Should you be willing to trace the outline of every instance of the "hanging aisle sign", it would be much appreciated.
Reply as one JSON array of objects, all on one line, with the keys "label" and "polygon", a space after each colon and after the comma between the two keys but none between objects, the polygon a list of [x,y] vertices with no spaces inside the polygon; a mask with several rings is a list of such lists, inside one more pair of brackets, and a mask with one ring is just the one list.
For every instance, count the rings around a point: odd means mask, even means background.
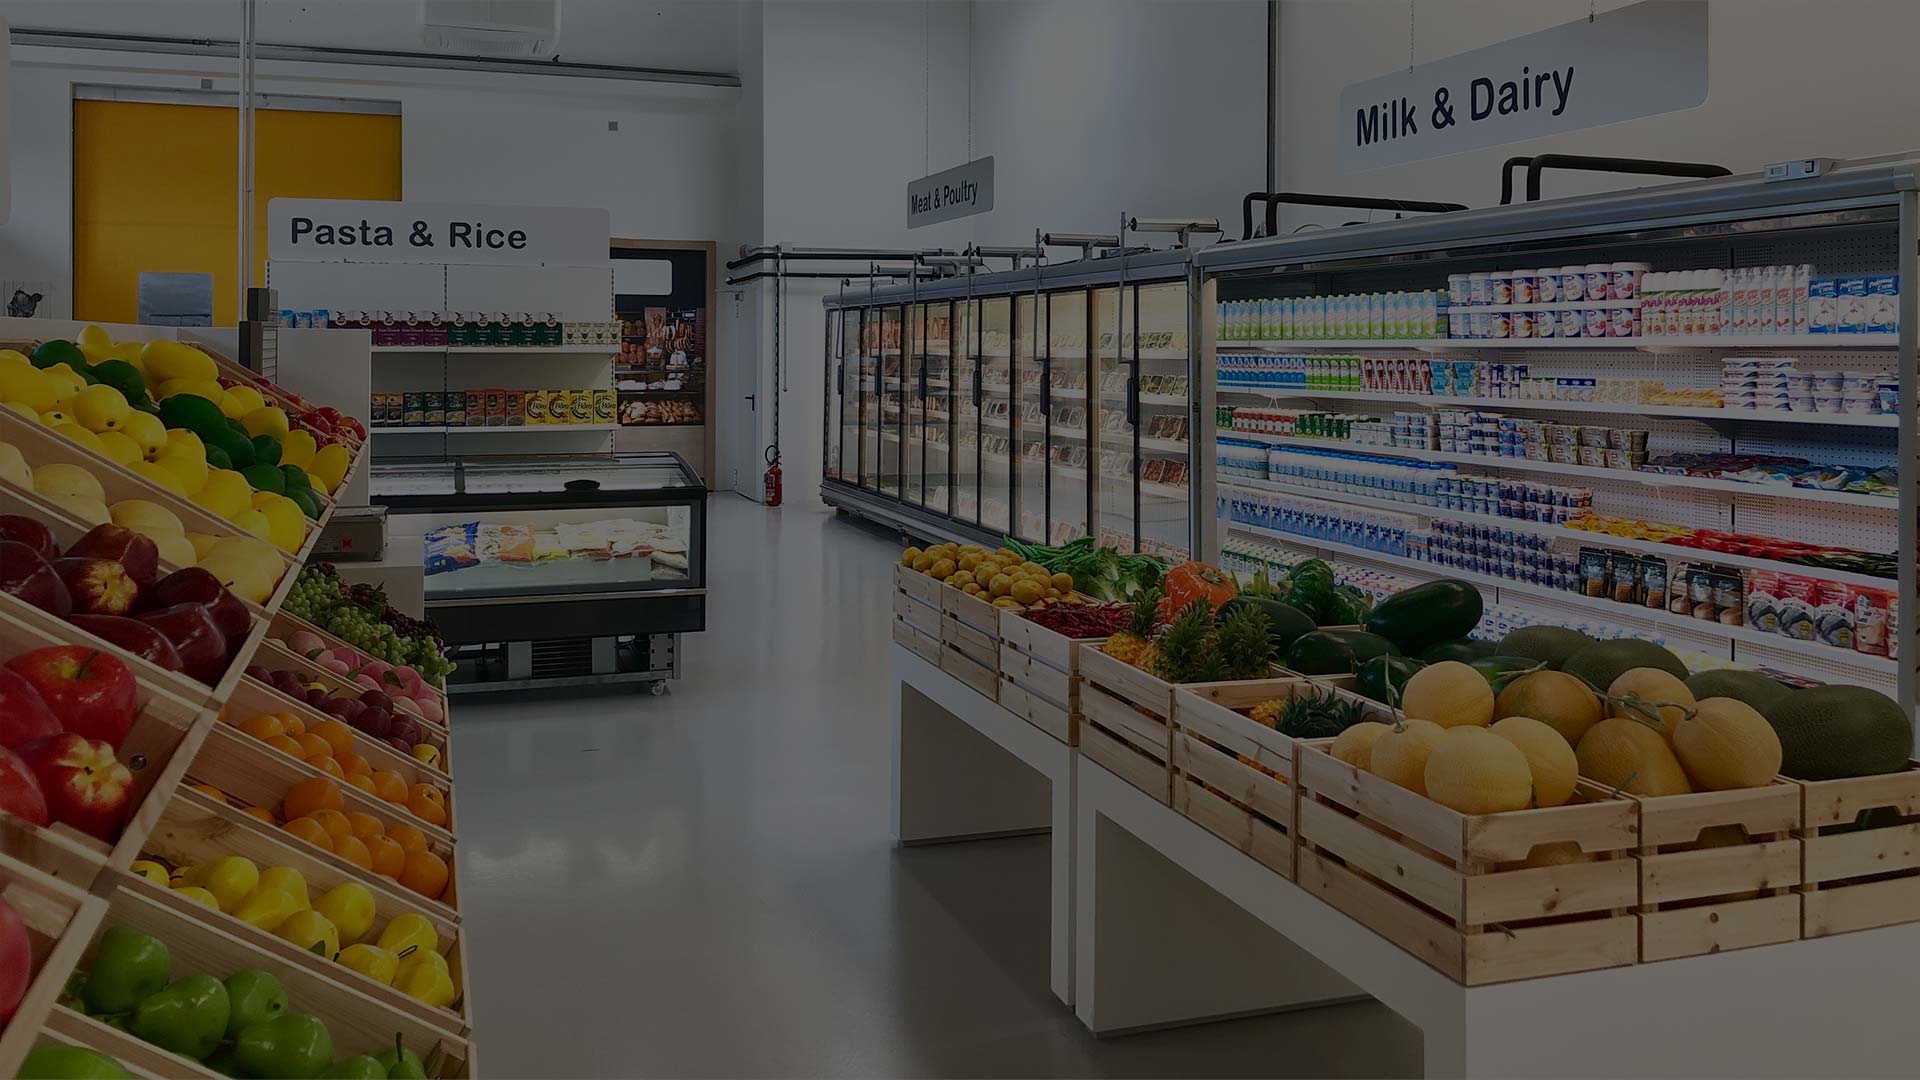
[{"label": "hanging aisle sign", "polygon": [[413,203],[409,202],[275,198],[268,203],[269,257],[281,261],[579,266],[604,266],[609,260],[610,215],[606,209]]},{"label": "hanging aisle sign", "polygon": [[907,187],[908,229],[988,212],[993,208],[994,174],[994,157],[988,156],[951,169],[910,182]]},{"label": "hanging aisle sign", "polygon": [[1646,0],[1640,3],[1352,85],[1341,94],[1337,131],[1344,170],[1357,171],[1447,155],[1473,149],[1695,107],[1705,102],[1708,90],[1708,0]]}]

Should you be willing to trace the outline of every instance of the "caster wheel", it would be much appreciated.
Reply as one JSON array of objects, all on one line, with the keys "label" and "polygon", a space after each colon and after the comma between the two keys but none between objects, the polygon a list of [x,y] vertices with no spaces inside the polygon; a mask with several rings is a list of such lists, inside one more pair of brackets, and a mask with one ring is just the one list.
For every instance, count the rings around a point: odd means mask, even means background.
[{"label": "caster wheel", "polygon": [[665,695],[667,691],[667,684],[663,681],[655,681],[648,684],[648,690],[651,695],[656,697]]}]

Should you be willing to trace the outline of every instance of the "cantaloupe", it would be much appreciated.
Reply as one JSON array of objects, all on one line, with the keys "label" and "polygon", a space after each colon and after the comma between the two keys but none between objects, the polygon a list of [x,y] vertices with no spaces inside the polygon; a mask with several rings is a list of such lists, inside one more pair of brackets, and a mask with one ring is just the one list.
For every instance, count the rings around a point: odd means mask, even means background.
[{"label": "cantaloupe", "polygon": [[1668,672],[1655,668],[1635,668],[1621,674],[1607,687],[1609,716],[1634,719],[1657,725],[1663,737],[1671,741],[1675,725],[1696,705],[1694,696],[1680,679]]},{"label": "cantaloupe", "polygon": [[1760,713],[1744,702],[1729,698],[1710,698],[1698,703],[1694,716],[1679,720],[1671,740],[1677,757],[1695,789],[1713,791],[1760,787],[1769,784],[1781,768],[1783,752],[1778,736]]},{"label": "cantaloupe", "polygon": [[1587,732],[1576,749],[1579,774],[1601,784],[1627,793],[1654,796],[1689,793],[1693,788],[1668,743],[1655,728],[1635,720],[1615,717],[1600,721]]},{"label": "cantaloupe", "polygon": [[1516,716],[1530,717],[1552,728],[1560,734],[1571,749],[1591,726],[1603,718],[1605,714],[1600,697],[1578,679],[1563,672],[1548,670],[1521,676],[1507,685],[1496,698],[1494,714],[1495,720]]},{"label": "cantaloupe", "polygon": [[1456,661],[1441,661],[1422,668],[1407,681],[1401,695],[1401,708],[1409,718],[1427,720],[1447,728],[1459,726],[1486,726],[1493,718],[1494,696],[1486,678],[1469,665]]},{"label": "cantaloupe", "polygon": [[1443,737],[1447,729],[1426,720],[1406,719],[1374,741],[1369,758],[1369,771],[1385,780],[1420,794],[1425,794],[1425,768],[1433,746]]},{"label": "cantaloupe", "polygon": [[1369,768],[1374,743],[1393,729],[1389,725],[1376,721],[1361,721],[1346,728],[1337,735],[1329,748],[1330,755],[1357,768],[1365,770]]},{"label": "cantaloupe", "polygon": [[1479,726],[1463,725],[1451,729],[1432,746],[1423,772],[1427,797],[1460,813],[1474,815],[1526,809],[1533,800],[1533,777],[1526,757],[1516,744]]},{"label": "cantaloupe", "polygon": [[1522,716],[1512,716],[1496,721],[1488,730],[1493,734],[1514,744],[1527,760],[1533,788],[1532,806],[1545,807],[1562,806],[1571,799],[1577,783],[1578,763],[1573,748],[1556,729],[1538,720]]}]

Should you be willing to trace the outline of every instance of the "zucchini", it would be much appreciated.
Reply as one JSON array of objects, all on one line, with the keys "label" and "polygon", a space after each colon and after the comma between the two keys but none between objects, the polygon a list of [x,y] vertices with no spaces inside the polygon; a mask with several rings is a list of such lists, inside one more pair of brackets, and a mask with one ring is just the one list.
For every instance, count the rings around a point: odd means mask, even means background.
[{"label": "zucchini", "polygon": [[1483,608],[1482,596],[1472,584],[1452,579],[1442,579],[1423,584],[1394,595],[1376,606],[1366,620],[1367,629],[1392,641],[1405,652],[1416,654],[1433,644],[1464,637],[1479,623]]},{"label": "zucchini", "polygon": [[1277,653],[1284,654],[1300,636],[1312,632],[1316,626],[1311,618],[1293,606],[1270,597],[1242,593],[1224,603],[1216,614],[1217,622],[1224,623],[1233,610],[1244,607],[1259,611],[1266,615],[1268,636],[1273,643]]},{"label": "zucchini", "polygon": [[1287,653],[1285,666],[1292,671],[1307,675],[1348,674],[1355,670],[1357,662],[1352,647],[1323,630],[1315,630],[1296,639]]},{"label": "zucchini", "polygon": [[1443,642],[1428,647],[1420,653],[1420,659],[1428,663],[1449,660],[1465,662],[1497,654],[1499,646],[1495,643],[1462,638]]}]

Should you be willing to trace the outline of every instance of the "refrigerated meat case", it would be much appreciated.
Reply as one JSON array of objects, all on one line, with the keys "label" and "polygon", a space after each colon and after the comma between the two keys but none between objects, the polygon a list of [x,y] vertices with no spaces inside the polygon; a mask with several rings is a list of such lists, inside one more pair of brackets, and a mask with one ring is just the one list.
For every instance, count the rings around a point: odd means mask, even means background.
[{"label": "refrigerated meat case", "polygon": [[[1197,254],[1204,362],[1220,411],[1199,437],[1206,505],[1200,556],[1245,565],[1248,548],[1290,559],[1317,554],[1347,572],[1404,585],[1449,576],[1477,584],[1501,625],[1541,622],[1659,640],[1707,658],[1823,682],[1863,685],[1914,702],[1915,606],[1916,255],[1920,248],[1920,156],[1838,162],[1817,177],[1774,182],[1757,173],[1326,230],[1213,247]],[[1572,529],[1530,500],[1541,489],[1589,494],[1594,512],[1614,519],[1760,536],[1768,545],[1683,547],[1621,527]],[[1467,307],[1450,296],[1444,331],[1359,332],[1350,297],[1450,292],[1450,278],[1466,280]],[[1550,294],[1584,266],[1581,296],[1525,310],[1475,296],[1476,276],[1560,274]],[[1594,551],[1664,559],[1666,604],[1622,602]],[[1897,554],[1897,578],[1808,565],[1770,542],[1779,540]],[[1588,337],[1595,269],[1644,267],[1656,293],[1605,302],[1625,318]],[[1754,314],[1781,265],[1794,269],[1793,319],[1808,318],[1807,332],[1774,333]],[[1582,311],[1579,337],[1542,336],[1538,310]],[[1768,614],[1789,609],[1790,596],[1818,615],[1798,636]],[[1457,471],[1430,494],[1395,483],[1425,468]],[[1709,332],[1698,306],[1719,303],[1715,272],[1730,285],[1725,318]],[[1670,574],[1683,564],[1713,572],[1711,597]],[[1346,339],[1320,332],[1325,303],[1343,304]],[[1304,299],[1307,336],[1282,338]],[[1744,611],[1720,600],[1721,587],[1742,589]],[[1854,289],[1854,311],[1877,311],[1858,325],[1843,321]],[[1326,464],[1343,449],[1360,469]],[[1841,318],[1819,333],[1830,304]],[[1615,584],[1621,559],[1605,556]]]},{"label": "refrigerated meat case", "polygon": [[449,693],[635,683],[662,694],[666,680],[677,677],[680,635],[705,629],[705,486],[679,454],[656,451],[568,456],[374,462],[370,475],[370,500],[389,510],[389,551],[413,550],[424,562],[426,611],[440,629],[459,665],[448,680]]},{"label": "refrigerated meat case", "polygon": [[992,547],[1007,536],[1057,545],[1086,535],[1126,552],[1145,552],[1180,561],[1194,548],[1191,435],[1199,417],[1191,359],[1193,315],[1187,251],[1128,254],[883,288],[849,285],[827,299],[822,498],[831,505],[923,537],[972,540]]}]

